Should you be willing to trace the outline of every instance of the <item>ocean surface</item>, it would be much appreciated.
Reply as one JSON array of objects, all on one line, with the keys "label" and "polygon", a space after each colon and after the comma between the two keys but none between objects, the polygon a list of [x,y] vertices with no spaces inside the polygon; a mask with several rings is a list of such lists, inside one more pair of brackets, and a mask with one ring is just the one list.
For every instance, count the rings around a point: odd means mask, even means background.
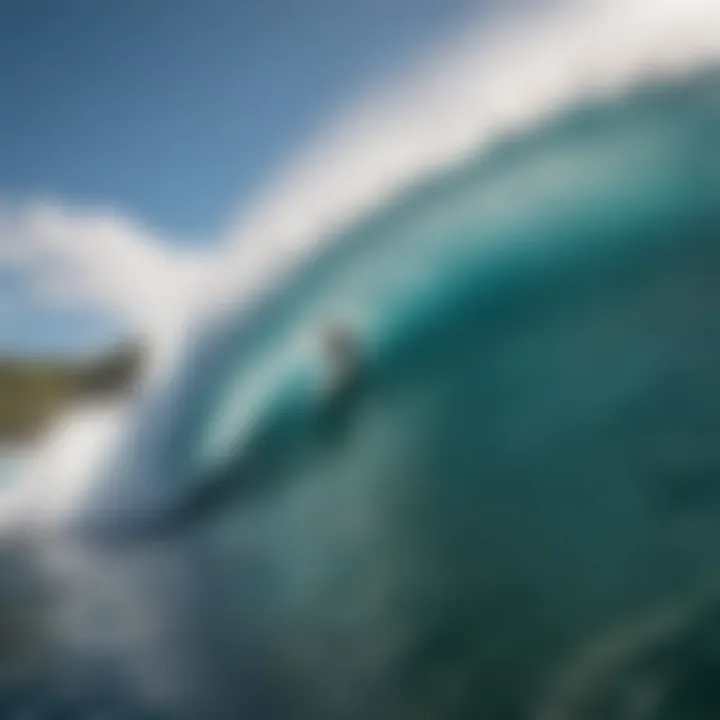
[{"label": "ocean surface", "polygon": [[[120,577],[122,586],[112,599],[129,615],[128,643],[105,640],[119,666],[143,669],[143,683],[166,681],[176,701],[185,690],[171,661],[193,659],[186,629],[201,621],[226,642],[234,662],[211,670],[243,669],[232,676],[232,690],[255,710],[246,717],[586,720],[719,717],[720,608],[720,410],[720,281],[720,74],[709,72],[676,83],[646,86],[619,97],[589,103],[523,134],[501,138],[489,151],[440,176],[424,180],[346,230],[251,317],[200,340],[158,414],[146,414],[126,455],[138,466],[109,497],[120,508],[119,492],[132,494],[131,510],[144,510],[141,490],[165,487],[178,496],[201,485],[218,463],[236,483],[235,494],[220,497],[202,532],[212,562],[199,566],[183,543],[162,548],[190,585],[202,588],[205,613],[180,616],[178,635],[146,632],[184,594],[149,562],[167,560],[138,552],[126,576],[108,561],[91,583],[69,585],[102,604]],[[317,421],[318,335],[335,322],[352,329],[366,373],[358,401],[331,408],[349,420],[336,434]],[[0,456],[0,478],[9,483],[26,458],[11,448]],[[61,483],[37,497],[40,503],[68,493]],[[76,432],[64,447],[79,455]],[[253,481],[243,485],[251,451]]]},{"label": "ocean surface", "polygon": [[[299,695],[309,717],[582,719],[719,717],[717,615],[720,579],[719,387],[720,347],[720,74],[709,72],[673,83],[653,84],[575,108],[522,134],[501,137],[492,148],[449,172],[424,180],[338,235],[335,242],[232,332],[198,348],[180,382],[172,418],[183,441],[167,442],[160,463],[178,487],[190,487],[218,462],[242,480],[250,457],[253,481],[239,487],[225,519],[212,522],[230,578],[211,617],[236,607],[238,662],[272,678],[304,670]],[[352,329],[368,382],[341,433],[327,436],[317,422],[318,336],[336,322]],[[246,636],[281,647],[262,669],[243,645]],[[273,695],[278,717],[293,716],[293,689]],[[257,639],[253,616],[284,626]]]}]

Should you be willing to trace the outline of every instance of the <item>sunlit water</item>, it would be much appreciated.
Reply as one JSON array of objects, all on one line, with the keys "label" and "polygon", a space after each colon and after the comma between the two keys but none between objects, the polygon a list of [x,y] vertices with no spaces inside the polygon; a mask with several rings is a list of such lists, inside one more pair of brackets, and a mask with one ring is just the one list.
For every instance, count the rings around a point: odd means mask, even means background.
[{"label": "sunlit water", "polygon": [[[680,718],[719,708],[720,700],[709,679],[717,669],[716,631],[720,581],[717,467],[720,276],[720,78],[710,73],[668,86],[650,86],[624,99],[589,105],[497,146],[364,218],[250,317],[188,349],[187,363],[130,431],[125,454],[106,456],[114,471],[101,483],[103,452],[122,416],[80,413],[51,436],[34,477],[49,525],[89,506],[92,518],[126,523],[156,519],[222,468],[236,483],[235,493],[210,498],[211,515],[192,507],[163,543],[136,534],[109,548],[48,542],[43,554],[62,581],[55,626],[65,693],[102,689],[88,666],[127,700],[187,718],[217,706],[249,718],[387,718],[567,720]],[[338,317],[356,332],[367,374],[358,400],[323,414],[323,367],[313,340]],[[4,475],[11,480],[17,459],[9,457]]]}]

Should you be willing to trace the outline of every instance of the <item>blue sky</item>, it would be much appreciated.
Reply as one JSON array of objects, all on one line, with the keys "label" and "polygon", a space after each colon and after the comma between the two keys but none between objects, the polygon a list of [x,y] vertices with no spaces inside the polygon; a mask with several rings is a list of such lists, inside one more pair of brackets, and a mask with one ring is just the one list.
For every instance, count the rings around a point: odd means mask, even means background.
[{"label": "blue sky", "polygon": [[111,205],[180,240],[195,241],[211,236],[243,200],[314,128],[321,118],[362,84],[461,20],[472,5],[468,0],[253,0],[6,0],[0,4],[0,96],[0,194],[10,198],[48,196],[86,205]]}]

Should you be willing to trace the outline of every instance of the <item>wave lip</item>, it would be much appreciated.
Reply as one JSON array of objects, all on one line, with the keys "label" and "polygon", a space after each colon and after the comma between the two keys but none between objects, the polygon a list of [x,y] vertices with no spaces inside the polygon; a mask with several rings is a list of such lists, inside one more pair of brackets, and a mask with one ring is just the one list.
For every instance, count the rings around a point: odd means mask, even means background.
[{"label": "wave lip", "polygon": [[482,150],[499,138],[525,130],[593,97],[611,95],[620,98],[629,88],[682,76],[717,62],[720,55],[720,6],[711,0],[668,1],[640,0],[599,0],[594,2],[537,4],[537,11],[493,23],[485,16],[442,46],[433,48],[409,70],[390,77],[330,121],[250,207],[235,227],[229,229],[227,259],[232,268],[208,293],[213,305],[231,302],[241,306],[261,288],[280,281],[297,263],[312,257],[354,220],[372,215],[380,205],[418,181]]}]

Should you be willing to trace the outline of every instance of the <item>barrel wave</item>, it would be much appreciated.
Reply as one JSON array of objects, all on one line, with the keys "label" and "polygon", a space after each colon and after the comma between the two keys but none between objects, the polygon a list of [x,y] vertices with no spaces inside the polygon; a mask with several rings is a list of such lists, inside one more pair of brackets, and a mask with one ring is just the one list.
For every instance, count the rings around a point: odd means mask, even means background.
[{"label": "barrel wave", "polygon": [[[524,133],[504,137],[462,167],[419,181],[404,194],[340,232],[327,248],[257,300],[240,319],[227,317],[204,326],[171,378],[139,408],[113,465],[86,497],[71,552],[77,555],[68,593],[76,610],[90,597],[124,619],[124,641],[93,638],[92,647],[124,677],[123,691],[140,716],[411,720],[507,719],[571,720],[709,717],[717,716],[720,500],[720,74],[710,71],[683,80],[638,86],[621,98],[589,102]],[[164,633],[142,632],[161,618]]]},{"label": "barrel wave", "polygon": [[[450,172],[425,181],[339,235],[329,249],[260,301],[250,319],[224,327],[190,361],[177,430],[185,440],[166,479],[172,487],[207,484],[225,491],[190,497],[209,524],[208,540],[219,556],[252,558],[253,594],[228,559],[224,589],[210,604],[240,608],[244,621],[228,667],[248,667],[247,647],[274,648],[243,682],[272,688],[245,701],[264,716],[288,717],[301,706],[310,718],[507,718],[683,717],[690,710],[713,715],[720,705],[710,680],[718,663],[713,640],[720,579],[717,570],[720,457],[717,453],[720,341],[718,330],[720,238],[720,77],[711,72],[672,84],[645,85],[614,101],[589,103],[524,134],[499,140],[490,151]],[[348,327],[357,339],[359,387],[341,407],[341,431],[327,432],[322,335],[325,327]]]}]

